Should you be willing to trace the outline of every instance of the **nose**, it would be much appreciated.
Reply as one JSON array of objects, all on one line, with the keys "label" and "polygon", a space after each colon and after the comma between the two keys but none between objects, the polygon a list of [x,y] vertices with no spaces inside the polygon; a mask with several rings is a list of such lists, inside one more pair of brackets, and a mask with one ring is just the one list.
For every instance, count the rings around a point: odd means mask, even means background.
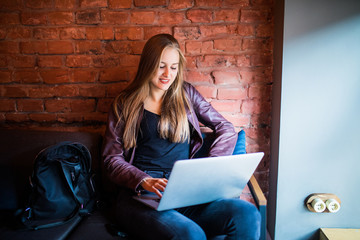
[{"label": "nose", "polygon": [[164,69],[163,76],[168,77],[169,73],[169,71],[170,71],[168,67],[165,67]]}]

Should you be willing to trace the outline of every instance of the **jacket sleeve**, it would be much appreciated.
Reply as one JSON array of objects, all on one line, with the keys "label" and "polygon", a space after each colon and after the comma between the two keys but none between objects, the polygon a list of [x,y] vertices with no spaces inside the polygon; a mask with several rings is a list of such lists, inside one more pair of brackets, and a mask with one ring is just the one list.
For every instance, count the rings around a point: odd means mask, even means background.
[{"label": "jacket sleeve", "polygon": [[187,85],[185,89],[186,89],[195,113],[199,121],[200,122],[214,131],[215,139],[210,148],[209,152],[209,156],[217,156],[232,155],[236,144],[237,138],[237,134],[232,123],[225,119],[220,113],[216,111],[208,101],[189,83],[184,83]]},{"label": "jacket sleeve", "polygon": [[131,153],[130,153],[124,149],[122,138],[124,125],[120,123],[117,124],[118,121],[112,107],[108,115],[108,120],[106,130],[104,137],[103,149],[102,154],[105,169],[111,181],[115,182],[118,185],[127,187],[134,190],[138,187],[142,179],[150,176],[145,173],[131,164],[129,162]]}]

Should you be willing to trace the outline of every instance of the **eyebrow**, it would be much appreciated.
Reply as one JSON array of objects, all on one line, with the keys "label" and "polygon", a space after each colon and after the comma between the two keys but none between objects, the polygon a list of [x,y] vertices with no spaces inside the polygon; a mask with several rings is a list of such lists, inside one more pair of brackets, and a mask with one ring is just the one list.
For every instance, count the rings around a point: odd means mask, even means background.
[{"label": "eyebrow", "polygon": [[[180,63],[172,63],[174,64],[170,64],[173,65],[178,65]],[[167,64],[164,62],[160,62],[160,64]]]}]

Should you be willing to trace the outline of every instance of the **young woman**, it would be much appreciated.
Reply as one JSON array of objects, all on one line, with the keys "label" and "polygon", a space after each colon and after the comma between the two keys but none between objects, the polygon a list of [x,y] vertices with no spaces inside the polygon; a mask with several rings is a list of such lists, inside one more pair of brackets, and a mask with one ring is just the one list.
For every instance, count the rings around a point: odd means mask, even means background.
[{"label": "young woman", "polygon": [[167,183],[167,178],[176,160],[192,158],[200,148],[203,142],[200,130],[199,122],[210,128],[215,132],[216,138],[209,151],[209,156],[231,155],[237,139],[237,135],[232,124],[225,119],[188,83],[183,81],[183,73],[185,65],[184,57],[175,38],[167,34],[158,34],[149,39],[145,45],[141,57],[136,77],[124,91],[117,96],[109,113],[108,122],[104,142],[103,155],[105,168],[108,172],[110,179],[120,186],[119,195],[117,201],[117,217],[119,225],[132,236],[141,239],[165,239],[198,240],[210,238],[217,235],[226,235],[226,239],[259,239],[260,216],[257,209],[250,203],[237,199],[222,199],[207,204],[164,211],[156,211],[131,198],[138,190],[145,190],[155,193],[160,196]]}]

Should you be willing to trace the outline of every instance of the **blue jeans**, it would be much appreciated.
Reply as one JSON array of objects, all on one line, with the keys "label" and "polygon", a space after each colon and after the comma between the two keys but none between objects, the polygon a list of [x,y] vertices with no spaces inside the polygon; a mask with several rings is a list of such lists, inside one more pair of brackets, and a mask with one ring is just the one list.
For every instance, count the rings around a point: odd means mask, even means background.
[{"label": "blue jeans", "polygon": [[260,224],[261,218],[258,210],[253,204],[239,199],[221,199],[210,203],[173,210],[157,211],[137,201],[132,198],[132,191],[121,188],[117,202],[117,220],[122,229],[130,235],[130,237],[143,240],[203,240],[209,239],[218,235],[226,235],[225,239],[248,240],[258,240],[260,236]]}]

